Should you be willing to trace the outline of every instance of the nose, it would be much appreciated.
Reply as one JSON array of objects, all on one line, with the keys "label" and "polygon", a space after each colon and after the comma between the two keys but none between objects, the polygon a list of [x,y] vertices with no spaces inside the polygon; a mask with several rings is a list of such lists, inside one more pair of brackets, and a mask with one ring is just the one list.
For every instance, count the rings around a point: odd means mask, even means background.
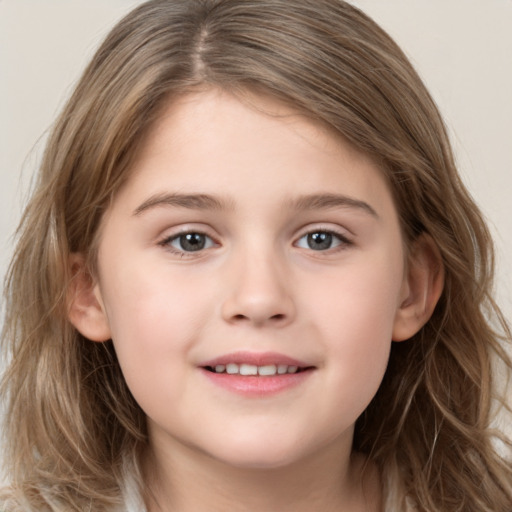
[{"label": "nose", "polygon": [[284,327],[292,321],[295,315],[295,304],[291,295],[292,283],[289,274],[275,255],[257,255],[253,253],[241,258],[235,263],[230,265],[229,273],[225,282],[229,282],[228,291],[222,303],[222,318],[229,323],[251,325],[259,327],[266,326]]}]

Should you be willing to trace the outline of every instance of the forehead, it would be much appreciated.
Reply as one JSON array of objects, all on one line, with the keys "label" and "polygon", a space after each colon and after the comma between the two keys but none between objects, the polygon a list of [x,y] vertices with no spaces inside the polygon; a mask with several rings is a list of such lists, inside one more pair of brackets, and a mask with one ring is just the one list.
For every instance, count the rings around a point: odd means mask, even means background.
[{"label": "forehead", "polygon": [[142,143],[126,187],[139,196],[165,192],[192,193],[219,193],[237,198],[257,195],[269,199],[275,191],[291,203],[294,195],[341,192],[363,194],[375,200],[383,194],[389,196],[388,187],[383,173],[375,161],[349,143],[345,138],[282,102],[272,97],[247,93],[240,97],[217,89],[212,89],[184,95],[167,103]]}]

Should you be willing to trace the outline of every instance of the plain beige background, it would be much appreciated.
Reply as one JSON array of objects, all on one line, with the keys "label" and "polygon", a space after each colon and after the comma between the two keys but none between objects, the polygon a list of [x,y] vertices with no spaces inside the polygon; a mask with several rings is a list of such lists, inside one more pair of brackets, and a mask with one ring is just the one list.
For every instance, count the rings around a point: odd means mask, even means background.
[{"label": "plain beige background", "polygon": [[[512,320],[512,205],[512,0],[354,0],[353,2],[373,17],[398,41],[416,66],[439,105],[450,131],[463,178],[487,217],[495,234],[498,256],[497,293],[506,316]],[[66,99],[85,64],[109,28],[128,10],[141,2],[136,0],[0,0],[0,278],[4,275],[12,249],[11,238],[20,216],[30,180],[37,166],[48,129]]]}]

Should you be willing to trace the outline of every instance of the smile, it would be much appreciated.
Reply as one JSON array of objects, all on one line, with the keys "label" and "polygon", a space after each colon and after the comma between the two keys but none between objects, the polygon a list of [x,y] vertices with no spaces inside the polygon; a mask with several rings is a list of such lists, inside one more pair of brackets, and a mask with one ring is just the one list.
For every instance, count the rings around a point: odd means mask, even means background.
[{"label": "smile", "polygon": [[311,364],[280,354],[272,352],[261,353],[245,352],[238,352],[225,355],[203,363],[199,366],[207,380],[216,386],[233,393],[247,397],[261,398],[268,397],[285,392],[303,384],[311,378],[317,368]]},{"label": "smile", "polygon": [[204,367],[209,371],[219,374],[223,374],[249,376],[271,376],[289,374],[294,374],[304,369],[297,367],[299,366],[282,364],[276,365],[266,365],[260,366],[249,364],[241,364],[231,363],[226,365],[222,364]]}]

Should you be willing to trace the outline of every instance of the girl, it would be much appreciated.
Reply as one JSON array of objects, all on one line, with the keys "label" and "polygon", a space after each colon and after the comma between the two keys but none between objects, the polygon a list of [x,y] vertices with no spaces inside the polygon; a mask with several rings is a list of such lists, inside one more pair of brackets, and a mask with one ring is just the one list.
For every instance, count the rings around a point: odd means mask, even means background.
[{"label": "girl", "polygon": [[499,400],[493,369],[508,370],[511,364],[501,343],[510,341],[510,330],[490,295],[493,261],[489,234],[478,211],[458,177],[442,120],[422,83],[396,44],[362,12],[339,0],[152,0],[133,11],[113,29],[91,62],[58,121],[48,143],[36,190],[24,216],[6,287],[7,311],[3,341],[12,361],[4,377],[9,488],[4,491],[4,509],[19,511],[196,511],[200,510],[301,511],[510,511],[512,507],[512,466],[495,451],[496,439],[509,443],[490,427]]}]

